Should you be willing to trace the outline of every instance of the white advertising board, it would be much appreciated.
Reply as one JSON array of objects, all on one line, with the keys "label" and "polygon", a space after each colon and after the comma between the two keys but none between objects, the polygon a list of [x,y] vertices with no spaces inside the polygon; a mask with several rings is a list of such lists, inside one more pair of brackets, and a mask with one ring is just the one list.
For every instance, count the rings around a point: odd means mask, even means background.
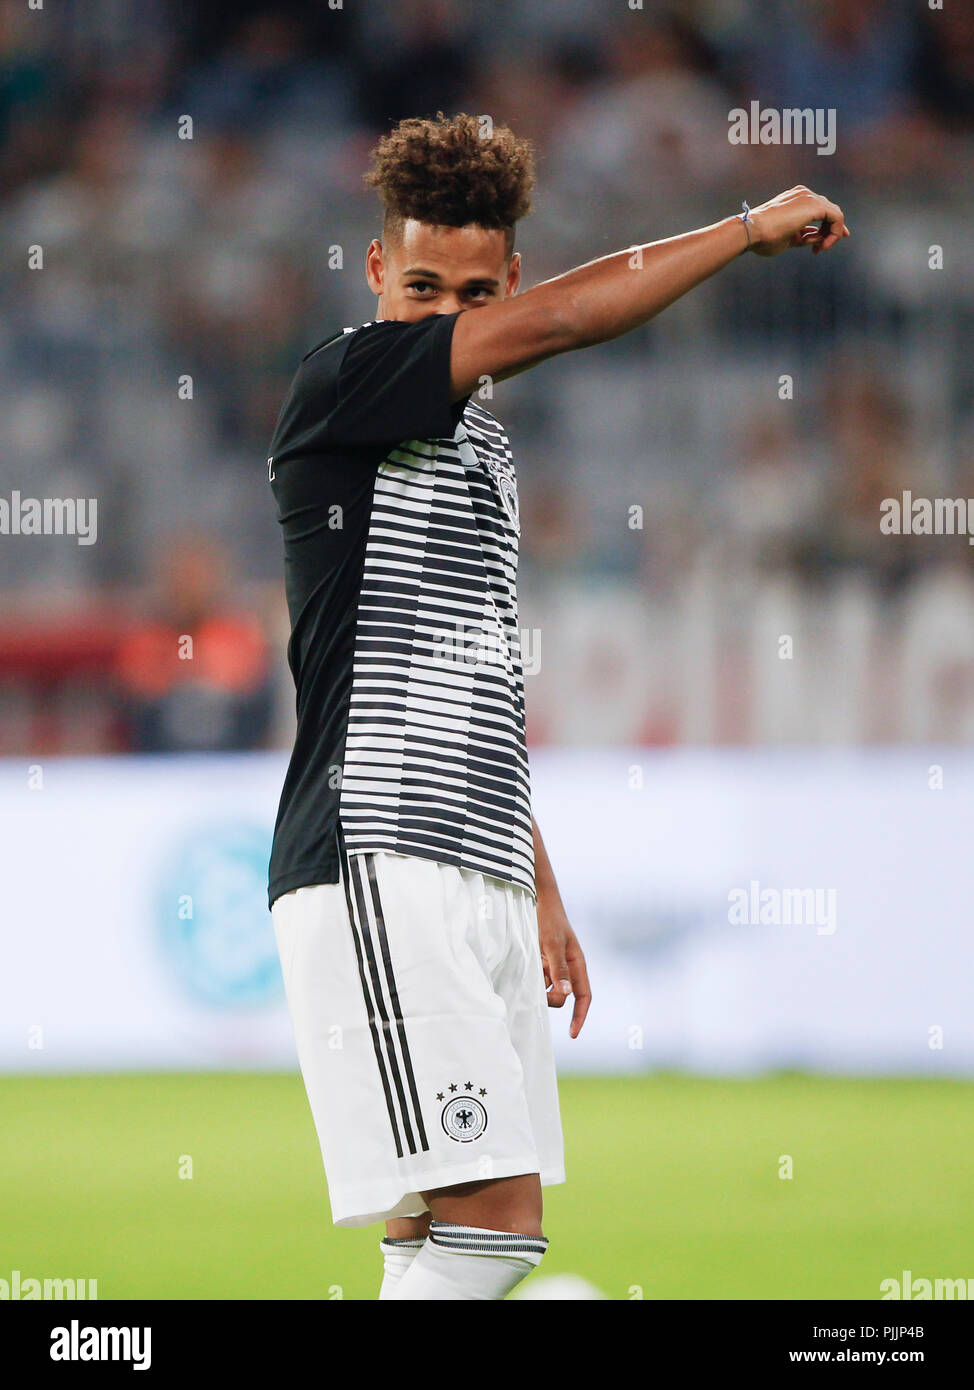
[{"label": "white advertising board", "polygon": [[[535,808],[573,925],[586,951],[596,1000],[580,1039],[568,1039],[568,1009],[551,1015],[561,1071],[624,1072],[670,1067],[714,1075],[789,1067],[858,1074],[973,1075],[974,1051],[971,812],[974,807],[974,757],[960,749],[893,751],[536,751],[531,755]],[[13,1072],[156,1068],[280,1068],[296,1064],[266,899],[266,862],[285,758],[268,755],[46,761],[37,773],[26,760],[0,762],[0,833],[4,862],[3,927],[0,945],[0,1069]]]}]

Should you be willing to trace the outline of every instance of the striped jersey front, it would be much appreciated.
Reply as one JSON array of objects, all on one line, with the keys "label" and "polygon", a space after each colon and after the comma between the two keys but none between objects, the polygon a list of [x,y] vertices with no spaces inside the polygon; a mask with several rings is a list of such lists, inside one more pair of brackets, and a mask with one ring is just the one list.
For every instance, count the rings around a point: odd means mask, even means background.
[{"label": "striped jersey front", "polygon": [[337,335],[307,356],[282,410],[267,463],[285,535],[286,574],[292,629],[289,658],[297,689],[298,730],[275,832],[269,899],[302,883],[338,881],[338,823],[348,852],[386,850],[436,860],[536,890],[516,585],[519,532],[517,484],[509,442],[498,421],[475,401],[450,403],[448,350],[456,316],[433,316],[411,324],[380,322]]},{"label": "striped jersey front", "polygon": [[516,591],[518,532],[515,473],[506,436],[492,416],[471,401],[452,438],[407,441],[392,451],[378,468],[359,604],[340,814],[349,850],[385,849],[428,857],[534,888],[528,763],[524,735],[524,705]]}]

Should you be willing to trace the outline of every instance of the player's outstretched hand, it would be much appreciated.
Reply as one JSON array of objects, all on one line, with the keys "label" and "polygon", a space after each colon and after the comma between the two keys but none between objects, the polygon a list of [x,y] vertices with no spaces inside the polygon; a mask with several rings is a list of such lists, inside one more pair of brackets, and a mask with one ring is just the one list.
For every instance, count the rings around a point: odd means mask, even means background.
[{"label": "player's outstretched hand", "polygon": [[833,246],[851,234],[840,206],[800,184],[751,210],[752,236],[751,250],[757,255],[772,256],[792,247],[811,246],[816,254]]},{"label": "player's outstretched hand", "polygon": [[585,1020],[591,1001],[591,994],[583,952],[559,902],[552,906],[539,899],[538,921],[540,945],[549,1007],[562,1008],[570,996],[574,994],[575,1002],[569,1031],[572,1038],[577,1037]]}]

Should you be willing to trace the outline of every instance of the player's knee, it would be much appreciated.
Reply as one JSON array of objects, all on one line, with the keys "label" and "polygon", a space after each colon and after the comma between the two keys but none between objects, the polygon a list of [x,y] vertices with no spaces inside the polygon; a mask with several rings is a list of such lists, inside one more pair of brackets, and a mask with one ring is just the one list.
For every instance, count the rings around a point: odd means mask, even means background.
[{"label": "player's knee", "polygon": [[540,1192],[537,1197],[521,1197],[513,1203],[503,1203],[496,1212],[492,1213],[491,1228],[507,1232],[539,1237],[543,1236],[542,1225],[543,1213]]},{"label": "player's knee", "polygon": [[448,1188],[427,1195],[434,1220],[494,1231],[542,1238],[543,1207],[541,1187],[537,1175],[526,1175],[522,1178],[496,1179],[460,1187]]},{"label": "player's knee", "polygon": [[514,1208],[500,1211],[488,1210],[483,1213],[483,1221],[476,1220],[469,1223],[480,1225],[485,1229],[512,1234],[518,1234],[541,1238],[543,1234],[541,1212],[529,1209]]}]

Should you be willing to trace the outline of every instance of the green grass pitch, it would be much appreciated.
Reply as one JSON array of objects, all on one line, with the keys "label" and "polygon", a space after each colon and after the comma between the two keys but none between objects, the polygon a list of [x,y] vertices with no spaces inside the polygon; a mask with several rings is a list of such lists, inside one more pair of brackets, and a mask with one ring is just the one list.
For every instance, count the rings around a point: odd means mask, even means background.
[{"label": "green grass pitch", "polygon": [[[546,1191],[545,1229],[551,1243],[542,1272],[580,1274],[613,1299],[813,1299],[880,1298],[880,1280],[911,1270],[915,1277],[974,1277],[974,1173],[970,1145],[974,1084],[958,1081],[852,1080],[785,1074],[741,1081],[656,1073],[643,1078],[570,1078],[560,1081],[569,1181]],[[99,1298],[373,1299],[380,1281],[379,1226],[353,1231],[334,1229],[310,1112],[298,1074],[206,1074],[3,1078],[0,1090],[0,1276],[97,1278]],[[782,1155],[792,1158],[793,1177],[778,1176]],[[180,1162],[189,1155],[194,1175],[180,1178]]]}]

